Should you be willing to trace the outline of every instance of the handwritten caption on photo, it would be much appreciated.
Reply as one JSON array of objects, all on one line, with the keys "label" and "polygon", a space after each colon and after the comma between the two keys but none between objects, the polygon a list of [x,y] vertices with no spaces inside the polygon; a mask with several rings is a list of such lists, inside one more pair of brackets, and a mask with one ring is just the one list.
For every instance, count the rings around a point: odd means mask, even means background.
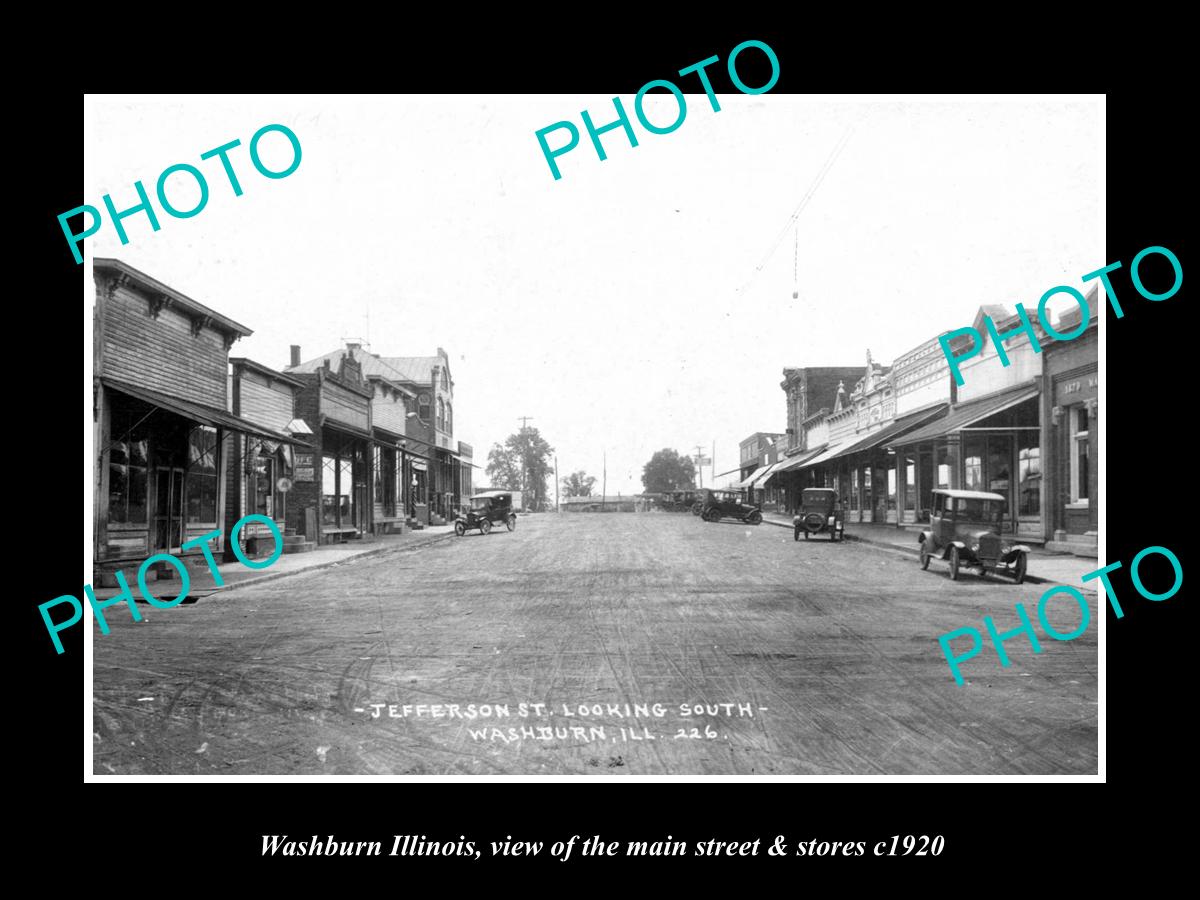
[{"label": "handwritten caption on photo", "polygon": [[[573,834],[568,840],[549,843],[550,856],[564,863],[572,857],[662,857],[666,856],[735,857],[758,857],[765,840],[757,837],[744,841],[711,839],[688,842],[667,835],[664,841],[606,841],[598,834],[586,839]],[[939,856],[945,848],[945,838],[940,835],[897,835],[882,840],[832,841],[816,839],[793,841],[786,835],[777,835],[770,839],[765,855],[772,857],[795,856],[814,857],[837,856],[850,857],[867,855],[867,846],[872,847],[872,856]],[[461,857],[477,860],[484,856],[480,846],[488,849],[491,857],[532,857],[540,855],[547,845],[544,841],[514,840],[510,834],[502,841],[477,842],[462,834],[455,840],[428,839],[425,835],[395,835],[388,856],[426,856]],[[314,834],[309,840],[298,840],[285,835],[263,835],[262,856],[382,856],[384,844],[379,841],[339,841],[331,834],[324,840]]]},{"label": "handwritten caption on photo", "polygon": [[[1092,312],[1083,294],[1074,287],[1060,285],[1045,291],[1038,304],[1037,318],[1045,334],[1059,341],[1071,341],[1081,336],[1088,329]],[[1152,246],[1144,249],[1134,257],[1129,270],[1132,283],[1139,294],[1147,300],[1158,302],[1174,297],[1182,287],[1182,267],[1176,255],[1166,247]],[[988,338],[973,326],[954,330],[939,336],[938,341],[948,362],[956,384],[961,387],[965,382],[958,364],[983,353]],[[1010,366],[1010,361],[1004,346],[1005,342],[1023,333],[1027,336],[1034,353],[1039,353],[1042,349],[1034,327],[1023,304],[1017,302],[1016,312],[1021,324],[1001,335],[990,316],[984,315],[982,319],[1002,367]],[[1151,292],[1142,282],[1140,266],[1150,254],[1165,257],[1173,269],[1174,281],[1169,289],[1160,293]],[[1058,332],[1048,320],[1047,305],[1052,298],[1061,294],[1069,295],[1078,305],[1081,311],[1080,321],[1071,332]],[[1080,277],[1084,283],[1099,278],[1117,319],[1123,318],[1125,314],[1109,275],[1123,266],[1119,260]],[[954,353],[956,343],[964,352]],[[968,347],[962,338],[971,338]]]},{"label": "handwritten caption on photo", "polygon": [[[698,724],[696,719],[748,719],[769,710],[746,702],[700,703],[597,703],[579,704],[536,702],[515,703],[411,704],[370,703],[353,709],[358,713],[369,713],[371,719],[456,719],[466,723],[471,740],[511,744],[526,740],[616,743],[667,740],[707,740],[728,739],[728,735],[706,722]],[[540,720],[541,724],[529,724],[529,720]]]},{"label": "handwritten caption on photo", "polygon": [[[1091,620],[1091,615],[1087,600],[1078,589],[1067,585],[1056,585],[1045,592],[1039,600],[1036,611],[1038,620],[1047,636],[1059,641],[1074,640],[1086,632]],[[1182,585],[1183,575],[1180,561],[1174,553],[1165,547],[1151,546],[1138,553],[1131,562],[1129,572],[1132,583],[1141,596],[1152,601],[1164,601],[1177,594]],[[956,682],[961,687],[964,683],[960,664],[978,655],[983,649],[983,636],[979,630],[968,626],[951,631],[937,638]],[[1042,650],[1027,610],[1020,601],[1014,606],[1021,626],[1002,633],[998,631],[992,617],[985,616],[983,621],[1002,666],[1006,668],[1012,664],[1003,646],[1006,641],[1025,633],[1035,654]],[[1164,556],[1170,563],[1175,578],[1171,588],[1164,592],[1156,593],[1147,590],[1140,576],[1139,568],[1143,560],[1151,554]],[[1046,610],[1050,600],[1060,594],[1069,594],[1081,610],[1081,621],[1074,631],[1064,633],[1056,630],[1047,619]],[[1124,566],[1118,561],[1080,577],[1082,584],[1099,579],[1102,584],[1107,598],[1117,618],[1124,618],[1124,612],[1109,578],[1111,573]],[[950,642],[959,637],[970,637],[973,645],[965,653],[957,655],[951,652]]]},{"label": "handwritten caption on photo", "polygon": [[[164,553],[149,556],[138,569],[137,580],[139,591],[145,600],[157,608],[166,609],[176,606],[185,600],[190,590],[191,580],[186,565],[179,557]],[[262,514],[247,514],[233,526],[230,542],[234,555],[241,564],[252,569],[265,569],[278,560],[283,553],[283,538],[275,521]],[[65,652],[58,633],[79,623],[84,615],[81,601],[73,595],[63,595],[38,606],[40,613],[58,654]],[[123,601],[129,607],[133,621],[140,622],[142,618],[123,572],[119,570],[114,573],[121,591],[116,596],[103,600],[97,600],[92,585],[85,585],[83,589],[103,634],[109,634],[110,630],[102,610]],[[240,546],[239,535],[248,522],[260,522],[266,526],[274,538],[275,546],[272,556],[260,561],[253,561],[245,555]],[[178,574],[181,585],[178,595],[168,602],[158,598],[147,587],[146,576],[151,567],[157,564],[170,565]],[[208,543],[222,535],[218,529],[181,544],[181,551],[197,548],[202,552],[216,585],[223,586],[224,582]],[[52,621],[49,610],[60,604],[70,604],[75,609],[70,619],[57,623]]]}]

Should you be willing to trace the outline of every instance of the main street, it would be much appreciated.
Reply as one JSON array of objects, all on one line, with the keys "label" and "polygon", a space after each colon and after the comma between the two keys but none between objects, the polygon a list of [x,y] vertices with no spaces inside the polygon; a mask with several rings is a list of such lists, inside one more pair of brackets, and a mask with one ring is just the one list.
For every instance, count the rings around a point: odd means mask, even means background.
[{"label": "main street", "polygon": [[[525,515],[514,532],[476,533],[295,576],[243,586],[165,611],[141,605],[145,623],[131,623],[123,606],[109,609],[110,635],[94,630],[94,771],[98,774],[544,775],[1007,774],[1096,773],[1097,760],[1097,610],[1091,594],[1092,625],[1082,637],[1064,643],[1041,636],[1042,652],[1036,655],[1023,635],[1007,642],[1013,665],[1003,669],[990,645],[962,668],[968,684],[956,686],[936,637],[992,615],[1001,631],[1017,626],[1016,601],[1033,610],[1044,588],[966,574],[952,583],[939,562],[922,573],[914,557],[855,542],[793,541],[790,531],[768,525],[707,524],[688,514]],[[1064,601],[1058,631],[1073,631],[1080,614]]]}]

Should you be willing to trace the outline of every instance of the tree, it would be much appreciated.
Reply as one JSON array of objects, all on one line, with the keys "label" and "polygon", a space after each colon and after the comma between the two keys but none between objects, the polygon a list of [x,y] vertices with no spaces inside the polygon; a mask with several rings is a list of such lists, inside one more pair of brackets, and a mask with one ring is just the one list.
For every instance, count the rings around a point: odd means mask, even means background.
[{"label": "tree", "polygon": [[486,471],[493,487],[522,491],[525,508],[537,511],[545,510],[547,503],[547,479],[553,468],[552,461],[553,449],[534,426],[526,426],[507,438],[504,444],[494,444],[489,453]]},{"label": "tree", "polygon": [[590,497],[597,478],[588,475],[582,470],[573,473],[561,480],[564,493],[568,497]]},{"label": "tree", "polygon": [[692,459],[672,449],[666,448],[655,453],[644,467],[642,479],[644,491],[648,493],[654,493],[695,488],[695,468]]},{"label": "tree", "polygon": [[510,490],[518,490],[522,489],[520,462],[502,445],[496,442],[489,451],[486,471],[491,487]]}]

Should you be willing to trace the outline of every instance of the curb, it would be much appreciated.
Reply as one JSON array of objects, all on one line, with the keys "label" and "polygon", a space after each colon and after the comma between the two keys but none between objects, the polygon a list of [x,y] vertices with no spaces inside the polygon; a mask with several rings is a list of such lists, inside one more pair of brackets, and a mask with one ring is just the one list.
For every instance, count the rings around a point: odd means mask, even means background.
[{"label": "curb", "polygon": [[[888,542],[875,540],[847,532],[843,532],[843,539],[899,552],[909,556],[919,557],[919,550],[915,547],[911,548]],[[1025,577],[1025,582],[1037,584],[1067,584],[1064,582],[1057,582],[1052,579],[1027,573]],[[786,523],[764,519],[764,523],[790,529],[793,527],[790,523]]]}]

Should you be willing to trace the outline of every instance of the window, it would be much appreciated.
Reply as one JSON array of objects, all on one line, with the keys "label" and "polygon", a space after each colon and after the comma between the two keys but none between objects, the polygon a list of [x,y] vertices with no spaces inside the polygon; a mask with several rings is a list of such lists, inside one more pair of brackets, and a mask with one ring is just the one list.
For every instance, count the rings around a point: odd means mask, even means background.
[{"label": "window", "polygon": [[893,462],[888,464],[887,473],[887,509],[890,511],[895,511],[897,506],[897,471],[895,463]]},{"label": "window", "polygon": [[382,505],[385,501],[384,486],[384,476],[382,464],[382,455],[380,446],[374,445],[372,449],[373,496],[374,503]]},{"label": "window", "polygon": [[428,422],[431,415],[431,398],[429,394],[421,394],[418,399],[418,417],[423,421]]},{"label": "window", "polygon": [[147,524],[147,472],[148,442],[137,421],[138,417],[114,408],[111,420],[111,443],[109,449],[109,501],[108,522],[118,524]]},{"label": "window", "polygon": [[322,458],[322,524],[327,525],[337,525],[337,487],[336,483],[337,475],[337,461],[336,457],[325,455]]},{"label": "window", "polygon": [[1039,435],[1035,432],[1018,432],[1018,515],[1023,516],[1036,516],[1040,514],[1040,488],[1041,480]]},{"label": "window", "polygon": [[915,457],[909,456],[905,458],[905,481],[904,494],[905,498],[904,505],[905,510],[915,513],[917,504],[916,465]]},{"label": "window", "polygon": [[445,430],[445,402],[439,397],[437,400],[437,418],[436,425],[439,430]]},{"label": "window", "polygon": [[850,509],[856,512],[859,508],[859,470],[855,469],[851,471],[851,477],[849,497],[850,501]]},{"label": "window", "polygon": [[945,446],[939,446],[936,452],[937,467],[936,478],[936,487],[944,489],[952,488],[952,473],[956,460],[952,449]]},{"label": "window", "polygon": [[445,430],[449,433],[453,434],[453,412],[452,405],[447,401],[446,408],[446,425]]},{"label": "window", "polygon": [[275,481],[276,461],[273,456],[260,452],[256,457],[254,463],[253,512],[271,518],[276,518],[276,512],[274,504],[275,498]]},{"label": "window", "polygon": [[982,437],[966,437],[964,444],[964,479],[963,488],[967,490],[983,490],[983,463],[984,441]]},{"label": "window", "polygon": [[1089,417],[1086,405],[1070,408],[1070,498],[1073,503],[1087,504],[1089,500],[1089,452],[1088,448],[1089,430]]},{"label": "window", "polygon": [[188,466],[186,476],[185,500],[188,523],[216,524],[217,486],[216,461],[217,431],[213,427],[201,425],[192,428],[188,434]]}]

